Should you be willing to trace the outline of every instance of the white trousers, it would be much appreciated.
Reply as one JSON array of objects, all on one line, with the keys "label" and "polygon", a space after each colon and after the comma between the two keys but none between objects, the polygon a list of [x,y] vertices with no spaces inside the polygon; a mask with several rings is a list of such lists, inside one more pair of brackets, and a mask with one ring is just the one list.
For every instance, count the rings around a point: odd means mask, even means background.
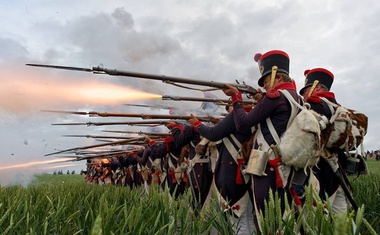
[{"label": "white trousers", "polygon": [[245,235],[250,235],[255,234],[254,222],[253,209],[253,205],[251,201],[252,200],[248,200],[248,203],[246,211],[240,216],[240,218],[231,217],[231,222],[233,225],[234,234]]},{"label": "white trousers", "polygon": [[329,198],[330,203],[334,214],[337,214],[341,212],[346,212],[347,210],[347,202],[345,194],[341,186],[339,186],[335,193],[330,197]]}]

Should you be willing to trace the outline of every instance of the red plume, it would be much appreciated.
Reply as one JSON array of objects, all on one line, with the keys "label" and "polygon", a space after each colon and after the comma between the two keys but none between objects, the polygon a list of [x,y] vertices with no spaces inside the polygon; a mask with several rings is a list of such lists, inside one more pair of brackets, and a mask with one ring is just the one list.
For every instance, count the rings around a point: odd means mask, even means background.
[{"label": "red plume", "polygon": [[261,53],[257,53],[256,55],[255,53],[254,59],[257,63],[260,59],[262,55]]}]

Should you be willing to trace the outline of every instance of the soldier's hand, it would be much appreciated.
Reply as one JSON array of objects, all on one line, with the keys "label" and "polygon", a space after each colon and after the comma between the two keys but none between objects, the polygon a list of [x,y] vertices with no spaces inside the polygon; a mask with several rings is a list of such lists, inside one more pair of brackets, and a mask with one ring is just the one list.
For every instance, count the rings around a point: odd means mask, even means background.
[{"label": "soldier's hand", "polygon": [[214,123],[214,124],[219,122],[223,119],[220,118],[210,117],[210,122]]},{"label": "soldier's hand", "polygon": [[145,136],[145,137],[144,141],[148,143],[150,143],[152,141],[150,137],[149,136]]},{"label": "soldier's hand", "polygon": [[258,87],[257,92],[254,96],[251,97],[256,101],[258,101],[262,99],[264,95],[262,91],[261,92],[261,88],[260,90]]},{"label": "soldier's hand", "polygon": [[222,91],[228,96],[231,96],[235,94],[236,93],[238,93],[238,89],[235,87],[228,84],[226,84],[224,85],[228,88]]},{"label": "soldier's hand", "polygon": [[173,125],[177,124],[176,123],[171,121],[169,121],[165,123],[165,125],[168,129],[172,129]]},{"label": "soldier's hand", "polygon": [[198,121],[198,119],[192,114],[191,113],[191,118],[187,120],[187,124],[188,122],[191,126],[192,125]]}]

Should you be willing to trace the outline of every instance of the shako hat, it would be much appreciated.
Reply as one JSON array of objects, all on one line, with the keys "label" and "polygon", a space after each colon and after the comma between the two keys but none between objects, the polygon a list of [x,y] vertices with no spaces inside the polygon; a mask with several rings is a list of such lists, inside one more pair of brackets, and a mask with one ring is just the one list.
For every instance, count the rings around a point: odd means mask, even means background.
[{"label": "shako hat", "polygon": [[254,60],[258,63],[261,75],[260,79],[258,81],[258,85],[263,88],[264,82],[264,77],[272,72],[272,70],[273,66],[277,66],[277,72],[280,72],[285,73],[289,75],[289,68],[290,60],[289,56],[286,52],[279,50],[273,50],[262,54],[258,53],[254,56]]},{"label": "shako hat", "polygon": [[329,91],[332,85],[334,79],[334,75],[328,70],[323,68],[316,68],[309,70],[305,70],[304,75],[306,76],[305,80],[305,84],[303,88],[300,90],[300,94],[303,95],[304,91],[315,83],[320,85]]}]

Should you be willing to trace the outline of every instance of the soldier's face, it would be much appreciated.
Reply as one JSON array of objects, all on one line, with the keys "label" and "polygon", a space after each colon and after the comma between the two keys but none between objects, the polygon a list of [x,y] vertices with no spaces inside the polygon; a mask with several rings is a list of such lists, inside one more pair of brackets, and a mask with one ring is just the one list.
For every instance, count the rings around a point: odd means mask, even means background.
[{"label": "soldier's face", "polygon": [[275,78],[273,85],[273,87],[270,87],[271,79],[271,74],[269,74],[265,77],[264,82],[263,88],[267,91],[272,88],[277,86],[278,85],[282,83],[282,75],[279,75],[281,76]]},{"label": "soldier's face", "polygon": [[303,94],[302,95],[306,101],[310,96],[309,94],[310,92],[310,90],[312,86],[310,86],[305,89]]},{"label": "soldier's face", "polygon": [[270,89],[270,83],[271,77],[269,73],[265,78],[264,80],[263,87],[266,91]]},{"label": "soldier's face", "polygon": [[[302,95],[306,101],[311,95],[312,95],[319,92],[323,91],[323,90],[322,86],[318,85],[316,87],[315,86],[313,91],[312,88],[314,86],[310,86],[305,89],[303,95]],[[310,94],[311,89],[312,91]]]}]

